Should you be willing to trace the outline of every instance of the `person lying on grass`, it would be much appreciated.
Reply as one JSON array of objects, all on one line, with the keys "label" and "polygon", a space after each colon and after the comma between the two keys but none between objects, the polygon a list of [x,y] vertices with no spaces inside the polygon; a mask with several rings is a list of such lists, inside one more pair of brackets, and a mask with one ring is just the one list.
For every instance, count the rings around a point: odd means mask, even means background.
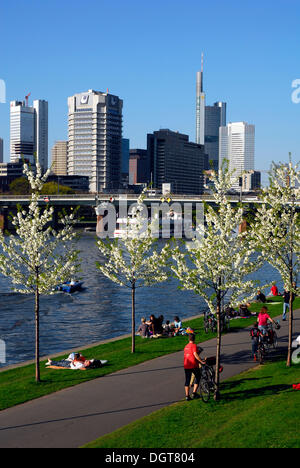
[{"label": "person lying on grass", "polygon": [[107,363],[107,360],[99,360],[91,359],[93,360],[88,360],[83,356],[79,353],[73,353],[65,360],[57,361],[53,361],[49,359],[45,366],[56,367],[67,368],[75,370],[78,369],[89,369],[102,367],[103,365]]}]

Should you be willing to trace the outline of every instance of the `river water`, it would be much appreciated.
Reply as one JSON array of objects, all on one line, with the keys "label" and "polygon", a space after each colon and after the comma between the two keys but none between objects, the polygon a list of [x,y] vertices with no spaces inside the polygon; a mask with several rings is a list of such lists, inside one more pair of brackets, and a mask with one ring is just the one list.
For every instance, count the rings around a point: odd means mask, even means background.
[{"label": "river water", "polygon": [[[81,348],[85,345],[129,333],[131,332],[131,297],[130,290],[120,286],[103,277],[94,264],[100,258],[94,235],[85,233],[80,239],[78,245],[80,252],[82,272],[79,274],[84,282],[84,291],[68,294],[61,292],[51,296],[42,296],[41,301],[40,326],[40,347],[41,355],[57,353],[68,349]],[[6,362],[0,364],[0,367],[34,359],[35,336],[34,331],[34,297],[11,292],[11,285],[8,279],[0,275],[0,300],[1,304],[0,321],[0,340],[5,341],[6,351]],[[142,316],[148,317],[152,314],[157,315],[164,315],[165,319],[172,321],[175,314],[184,319],[202,313],[207,309],[203,300],[191,291],[182,291],[178,289],[178,282],[173,279],[168,282],[145,288],[137,289],[136,300],[136,324],[138,325]],[[267,264],[255,276],[264,283],[275,280],[281,291],[282,285],[278,273]]]}]

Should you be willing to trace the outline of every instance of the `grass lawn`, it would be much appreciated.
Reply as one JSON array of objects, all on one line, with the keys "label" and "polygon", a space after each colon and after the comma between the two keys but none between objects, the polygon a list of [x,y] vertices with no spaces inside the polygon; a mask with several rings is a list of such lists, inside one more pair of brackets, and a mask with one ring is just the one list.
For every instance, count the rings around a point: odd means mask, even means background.
[{"label": "grass lawn", "polygon": [[293,389],[291,384],[300,382],[300,364],[287,369],[285,360],[262,365],[221,383],[222,400],[218,402],[211,400],[207,403],[197,400],[188,402],[184,401],[171,405],[101,438],[85,446],[87,448],[223,448],[300,448],[300,392]]},{"label": "grass lawn", "polygon": [[[36,383],[34,379],[34,365],[28,365],[5,371],[0,372],[0,410],[67,388],[114,372],[166,354],[181,351],[186,343],[185,335],[172,338],[144,340],[139,337],[136,338],[136,354],[131,354],[131,338],[122,339],[86,349],[79,350],[86,358],[107,359],[109,363],[101,369],[91,370],[85,372],[68,370],[53,370],[45,368],[45,362],[41,362],[41,383]],[[185,321],[183,325],[192,327],[197,332],[197,342],[202,342],[212,338],[213,334],[205,334],[203,327],[203,317],[189,321]],[[231,320],[231,329],[234,331],[252,324],[254,317],[247,319]],[[282,311],[282,304],[274,304],[269,307],[270,316],[280,315]],[[252,311],[260,310],[261,305],[253,304]],[[300,297],[295,302],[295,308],[300,308]],[[58,356],[57,359],[61,359],[67,356]]]}]

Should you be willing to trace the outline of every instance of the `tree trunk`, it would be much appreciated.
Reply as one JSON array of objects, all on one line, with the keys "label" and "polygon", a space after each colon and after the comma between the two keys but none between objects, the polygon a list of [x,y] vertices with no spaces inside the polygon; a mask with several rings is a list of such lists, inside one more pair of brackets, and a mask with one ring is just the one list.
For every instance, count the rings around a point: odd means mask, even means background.
[{"label": "tree trunk", "polygon": [[[287,367],[291,367],[292,346],[293,324],[293,291],[292,293],[293,285],[293,273],[294,267],[293,269],[294,246],[294,225],[295,203],[295,196],[292,196],[292,208],[290,220],[290,247],[289,270],[289,280],[290,284],[289,291],[290,289],[289,304],[289,328],[288,347],[287,364],[286,362]],[[289,182],[290,185],[290,179]]]},{"label": "tree trunk", "polygon": [[132,284],[132,353],[135,353],[135,290],[136,290],[135,286],[135,282],[133,283]]},{"label": "tree trunk", "polygon": [[40,382],[40,376],[39,355],[39,295],[39,290],[37,286],[35,294],[35,345],[35,357],[36,365],[35,376],[36,382]]},{"label": "tree trunk", "polygon": [[219,388],[220,384],[219,371],[220,366],[221,344],[221,325],[220,321],[221,317],[221,305],[220,292],[218,292],[217,297],[217,309],[216,313],[217,317],[217,346],[216,359],[215,380],[216,388],[215,386],[214,400],[217,401],[220,399],[220,393]]},{"label": "tree trunk", "polygon": [[[293,327],[293,292],[291,291],[292,287],[291,285],[290,289],[289,306],[289,328],[288,345],[287,366],[287,367],[291,367],[292,359],[291,361],[292,351],[292,347]],[[292,286],[293,282],[293,273],[291,270],[290,275],[290,283]]]}]

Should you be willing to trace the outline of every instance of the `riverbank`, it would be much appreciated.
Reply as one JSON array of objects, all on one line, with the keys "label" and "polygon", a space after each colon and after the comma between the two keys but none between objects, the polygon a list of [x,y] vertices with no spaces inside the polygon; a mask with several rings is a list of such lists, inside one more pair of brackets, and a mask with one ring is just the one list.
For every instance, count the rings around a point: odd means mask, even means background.
[{"label": "riverbank", "polygon": [[[108,360],[108,364],[99,369],[90,370],[85,372],[66,370],[52,370],[45,367],[45,360],[41,360],[41,383],[37,384],[34,380],[34,363],[2,370],[0,385],[0,409],[2,410],[61,390],[70,387],[111,374],[120,370],[166,355],[181,351],[186,343],[186,336],[179,336],[172,338],[150,339],[146,340],[136,336],[136,352],[131,354],[131,336],[120,339],[115,339],[89,347],[77,348],[87,359],[103,359]],[[193,328],[197,335],[197,341],[203,343],[216,335],[210,334],[205,334],[203,327],[203,317],[198,317],[188,320],[184,320],[184,326]],[[231,328],[229,334],[233,333],[252,324],[256,318],[252,317],[246,319],[239,319],[231,320]],[[280,315],[282,311],[282,303],[274,300],[268,304],[271,317]],[[251,309],[254,313],[260,309],[261,304],[253,304]],[[69,352],[52,357],[59,359],[65,358]],[[295,303],[295,308],[300,308],[300,298],[296,298]]]},{"label": "riverbank", "polygon": [[[80,384],[2,411],[0,413],[0,447],[13,448],[75,448],[83,446],[100,437],[108,434],[163,408],[176,406],[179,401],[188,406],[191,403],[190,410],[195,409],[194,424],[202,424],[202,419],[197,417],[196,402],[184,402],[183,346],[187,343],[187,338],[183,336],[183,343],[178,352],[163,355],[129,367],[123,362],[123,370],[110,373],[100,378],[95,378],[90,381],[82,382],[81,377],[89,372],[71,371],[49,371],[53,375],[48,375],[49,381],[54,375],[59,379],[77,380]],[[224,369],[221,375],[221,392],[223,393],[229,379],[257,366],[250,355],[251,343],[246,321],[234,319],[234,323],[243,322],[238,326],[233,326],[231,332],[222,336],[222,364]],[[271,352],[267,360],[273,359],[282,348],[282,354],[286,357],[288,322],[283,322],[279,334],[279,349]],[[166,344],[178,341],[172,338],[163,340],[144,340],[148,354],[155,346],[157,352],[163,352]],[[204,357],[215,354],[217,340],[206,334],[206,340],[201,342]],[[295,314],[295,333],[300,334],[300,309]],[[117,342],[114,359],[124,355]],[[140,427],[139,439],[144,432],[144,444],[147,444],[147,433],[143,431],[143,423]],[[253,383],[251,398],[255,392],[255,383],[260,388],[259,381],[249,380]],[[237,398],[239,394],[234,392],[236,382],[232,387],[232,395]],[[210,408],[211,418],[215,412],[215,408]],[[266,416],[267,422],[272,415],[269,411]],[[274,386],[270,385],[268,392],[272,392]],[[32,379],[32,387],[37,388]],[[156,433],[159,434],[159,421]],[[174,420],[178,415],[175,410]],[[162,446],[157,440],[157,447]],[[252,325],[253,317],[248,325]],[[230,398],[230,390],[226,398]],[[221,400],[219,408],[224,404]],[[179,431],[182,433],[182,424]]]},{"label": "riverbank", "polygon": [[144,448],[176,449],[191,448],[300,448],[299,423],[300,393],[293,389],[293,384],[300,382],[299,365],[286,368],[286,361],[282,360],[256,367],[229,379],[221,384],[222,394],[222,401],[216,402],[212,399],[206,404],[199,400],[189,402],[181,401],[152,413],[88,444],[83,448],[106,448],[121,449],[129,448],[133,449]]}]

